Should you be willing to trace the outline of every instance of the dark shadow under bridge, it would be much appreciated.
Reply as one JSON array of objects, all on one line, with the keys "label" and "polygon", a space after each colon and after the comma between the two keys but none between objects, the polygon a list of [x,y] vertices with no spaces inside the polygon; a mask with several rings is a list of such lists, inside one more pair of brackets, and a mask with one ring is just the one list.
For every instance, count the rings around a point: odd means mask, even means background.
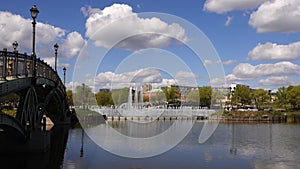
[{"label": "dark shadow under bridge", "polygon": [[15,117],[0,113],[0,127],[1,131],[0,135],[6,132],[13,137],[17,137],[17,140],[22,140],[21,137],[25,140],[30,140],[32,131],[41,131],[45,123],[43,121],[43,117],[48,116],[56,126],[56,124],[69,123],[70,112],[68,106],[65,87],[57,73],[52,67],[45,62],[32,56],[27,55],[26,53],[22,54],[16,51],[12,52],[7,51],[7,48],[0,52],[0,98],[15,92],[20,98],[17,108],[17,112]]}]

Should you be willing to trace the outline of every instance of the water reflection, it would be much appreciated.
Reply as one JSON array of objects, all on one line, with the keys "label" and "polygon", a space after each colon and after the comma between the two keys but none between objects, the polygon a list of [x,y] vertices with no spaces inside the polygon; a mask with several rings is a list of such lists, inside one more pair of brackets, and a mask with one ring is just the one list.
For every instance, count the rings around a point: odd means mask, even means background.
[{"label": "water reflection", "polygon": [[[251,123],[247,124],[243,123],[224,123],[220,124],[216,131],[208,141],[203,144],[198,144],[198,139],[200,132],[203,127],[204,122],[196,122],[187,136],[176,147],[165,153],[151,158],[137,159],[125,158],[114,155],[101,148],[91,140],[81,128],[77,128],[68,130],[68,127],[57,127],[53,128],[51,151],[41,154],[2,154],[0,157],[1,169],[8,169],[12,168],[33,169],[37,168],[56,169],[62,168],[69,169],[85,169],[104,168],[117,169],[121,168],[160,169],[189,168],[187,169],[211,168],[215,169],[222,168],[234,168],[275,169],[279,168],[296,169],[300,168],[300,148],[299,144],[300,136],[300,125],[294,124],[285,124]],[[170,122],[161,121],[155,126],[161,130],[170,125]],[[128,126],[121,130],[131,130],[130,123],[121,125]],[[149,131],[149,135],[154,133],[148,127],[145,131],[142,127],[141,129],[145,132]],[[102,127],[108,127],[104,123]],[[147,148],[152,148],[146,144]]]},{"label": "water reflection", "polygon": [[[139,159],[123,158],[112,154],[99,147],[88,137],[84,136],[84,156],[80,157],[80,149],[82,130],[78,129],[70,131],[70,138],[68,144],[68,151],[65,156],[64,167],[69,168],[141,168],[145,169],[150,168],[164,169],[183,168],[248,168],[270,168],[274,169],[279,168],[300,168],[300,149],[299,145],[300,135],[300,125],[249,123],[250,124],[236,123],[220,124],[216,131],[210,139],[203,144],[198,144],[198,138],[204,122],[196,122],[192,129],[185,139],[177,146],[164,154],[149,158]],[[123,120],[118,126],[126,126],[121,130],[130,130],[130,123],[126,124]],[[164,121],[161,121],[156,127],[163,125]],[[140,129],[146,132],[152,130],[148,128],[146,130]],[[160,128],[165,129],[166,125]],[[168,126],[170,122],[165,123]],[[150,144],[147,148],[151,148]],[[123,148],[121,146],[117,148]]]},{"label": "water reflection", "polygon": [[35,152],[29,153],[1,152],[0,157],[0,164],[1,168],[6,169],[58,169],[62,168],[64,157],[64,155],[68,139],[68,136],[69,126],[55,126],[51,131],[51,145],[50,149],[46,152],[41,152],[39,153]]}]

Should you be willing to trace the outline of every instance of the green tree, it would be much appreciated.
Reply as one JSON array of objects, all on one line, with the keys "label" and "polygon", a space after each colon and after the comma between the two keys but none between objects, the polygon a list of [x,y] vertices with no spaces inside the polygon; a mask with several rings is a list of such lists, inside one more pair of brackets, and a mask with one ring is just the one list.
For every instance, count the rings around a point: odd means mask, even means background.
[{"label": "green tree", "polygon": [[202,87],[198,88],[199,95],[200,101],[200,106],[203,107],[208,107],[210,108],[212,100],[212,88],[208,86],[204,86],[206,87]]},{"label": "green tree", "polygon": [[163,103],[165,100],[166,102],[166,97],[164,93],[165,92],[160,91],[156,91],[158,92],[154,92],[153,95],[152,93],[148,100],[150,102],[155,105],[159,105]]},{"label": "green tree", "polygon": [[250,88],[248,86],[242,85],[237,85],[235,90],[232,96],[232,103],[237,105],[241,105],[241,107],[244,107],[244,105],[249,104],[251,100],[250,93]]},{"label": "green tree", "polygon": [[264,105],[270,100],[270,95],[269,97],[268,91],[267,91],[263,89],[256,89],[253,91],[253,95],[255,102],[256,107],[259,109]]},{"label": "green tree", "polygon": [[200,96],[199,98],[199,91],[198,90],[194,90],[192,91],[191,91],[188,93],[186,98],[186,102],[192,103],[198,105],[199,105],[200,98],[199,100]]},{"label": "green tree", "polygon": [[129,89],[130,88],[126,87],[121,89],[115,90],[114,89],[111,93],[113,101],[113,104],[117,106],[122,105],[120,104],[127,103],[128,101],[128,97]]},{"label": "green tree", "polygon": [[280,106],[285,106],[283,107],[287,110],[288,99],[287,96],[287,88],[285,87],[280,87],[276,93],[277,100],[277,104]]},{"label": "green tree", "polygon": [[69,105],[70,106],[74,106],[73,99],[73,94],[72,90],[68,90],[66,91],[67,97],[67,101]]},{"label": "green tree", "polygon": [[113,101],[111,92],[102,91],[98,91],[100,92],[96,93],[96,98],[98,106],[109,106],[113,105]]},{"label": "green tree", "polygon": [[175,102],[180,101],[181,97],[181,95],[179,91],[179,88],[174,86],[170,86],[172,87],[166,87],[163,91],[166,97],[168,103],[169,102]]},{"label": "green tree", "polygon": [[18,102],[20,98],[19,95],[16,94],[16,93],[12,93],[10,94],[0,98],[1,103],[17,103]]},{"label": "green tree", "polygon": [[73,95],[73,98],[74,104],[78,105],[82,105],[83,100],[85,103],[85,105],[95,105],[96,103],[95,96],[94,98],[94,93],[93,93],[91,88],[89,86],[85,85],[79,85],[81,86],[76,86],[76,91]]},{"label": "green tree", "polygon": [[300,86],[289,86],[287,89],[287,97],[288,101],[295,110],[296,108],[299,109],[300,107]]}]

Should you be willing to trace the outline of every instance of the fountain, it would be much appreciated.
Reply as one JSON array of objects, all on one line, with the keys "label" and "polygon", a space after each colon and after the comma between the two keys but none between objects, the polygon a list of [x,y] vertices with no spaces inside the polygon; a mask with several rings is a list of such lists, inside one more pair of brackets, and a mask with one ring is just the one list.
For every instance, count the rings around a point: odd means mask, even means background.
[{"label": "fountain", "polygon": [[[211,114],[215,112],[215,110],[203,109],[192,109],[192,107],[182,107],[174,109],[175,108],[165,108],[151,107],[153,106],[148,107],[144,107],[143,96],[144,98],[143,90],[141,85],[135,84],[135,85],[130,87],[128,93],[128,99],[126,104],[126,102],[122,104],[116,109],[102,109],[98,108],[96,111],[103,115],[109,116],[126,117],[132,117],[130,118],[136,117],[139,119],[146,119],[150,118],[154,120],[162,117],[163,119],[168,118],[166,119],[177,118],[175,119],[186,118],[199,117],[199,116],[203,117],[207,117],[211,115]],[[151,103],[148,104],[151,105]]]}]

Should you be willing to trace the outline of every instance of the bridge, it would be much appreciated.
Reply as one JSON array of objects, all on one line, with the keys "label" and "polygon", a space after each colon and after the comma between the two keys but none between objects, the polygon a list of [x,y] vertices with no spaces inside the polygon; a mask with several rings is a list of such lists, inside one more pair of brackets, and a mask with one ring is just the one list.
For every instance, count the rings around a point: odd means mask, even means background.
[{"label": "bridge", "polygon": [[[0,136],[4,134],[6,138],[11,137],[19,137],[15,140],[25,140],[25,142],[31,139],[32,134],[31,133],[35,131],[41,131],[46,120],[42,118],[46,116],[52,120],[54,124],[68,123],[70,114],[66,97],[65,87],[57,73],[52,67],[42,60],[38,59],[32,55],[30,56],[25,53],[23,54],[16,51],[10,52],[4,48],[0,53],[0,98],[15,92],[20,98],[17,108],[16,116],[14,117],[0,112]],[[5,134],[10,135],[10,136],[6,136]]]}]

